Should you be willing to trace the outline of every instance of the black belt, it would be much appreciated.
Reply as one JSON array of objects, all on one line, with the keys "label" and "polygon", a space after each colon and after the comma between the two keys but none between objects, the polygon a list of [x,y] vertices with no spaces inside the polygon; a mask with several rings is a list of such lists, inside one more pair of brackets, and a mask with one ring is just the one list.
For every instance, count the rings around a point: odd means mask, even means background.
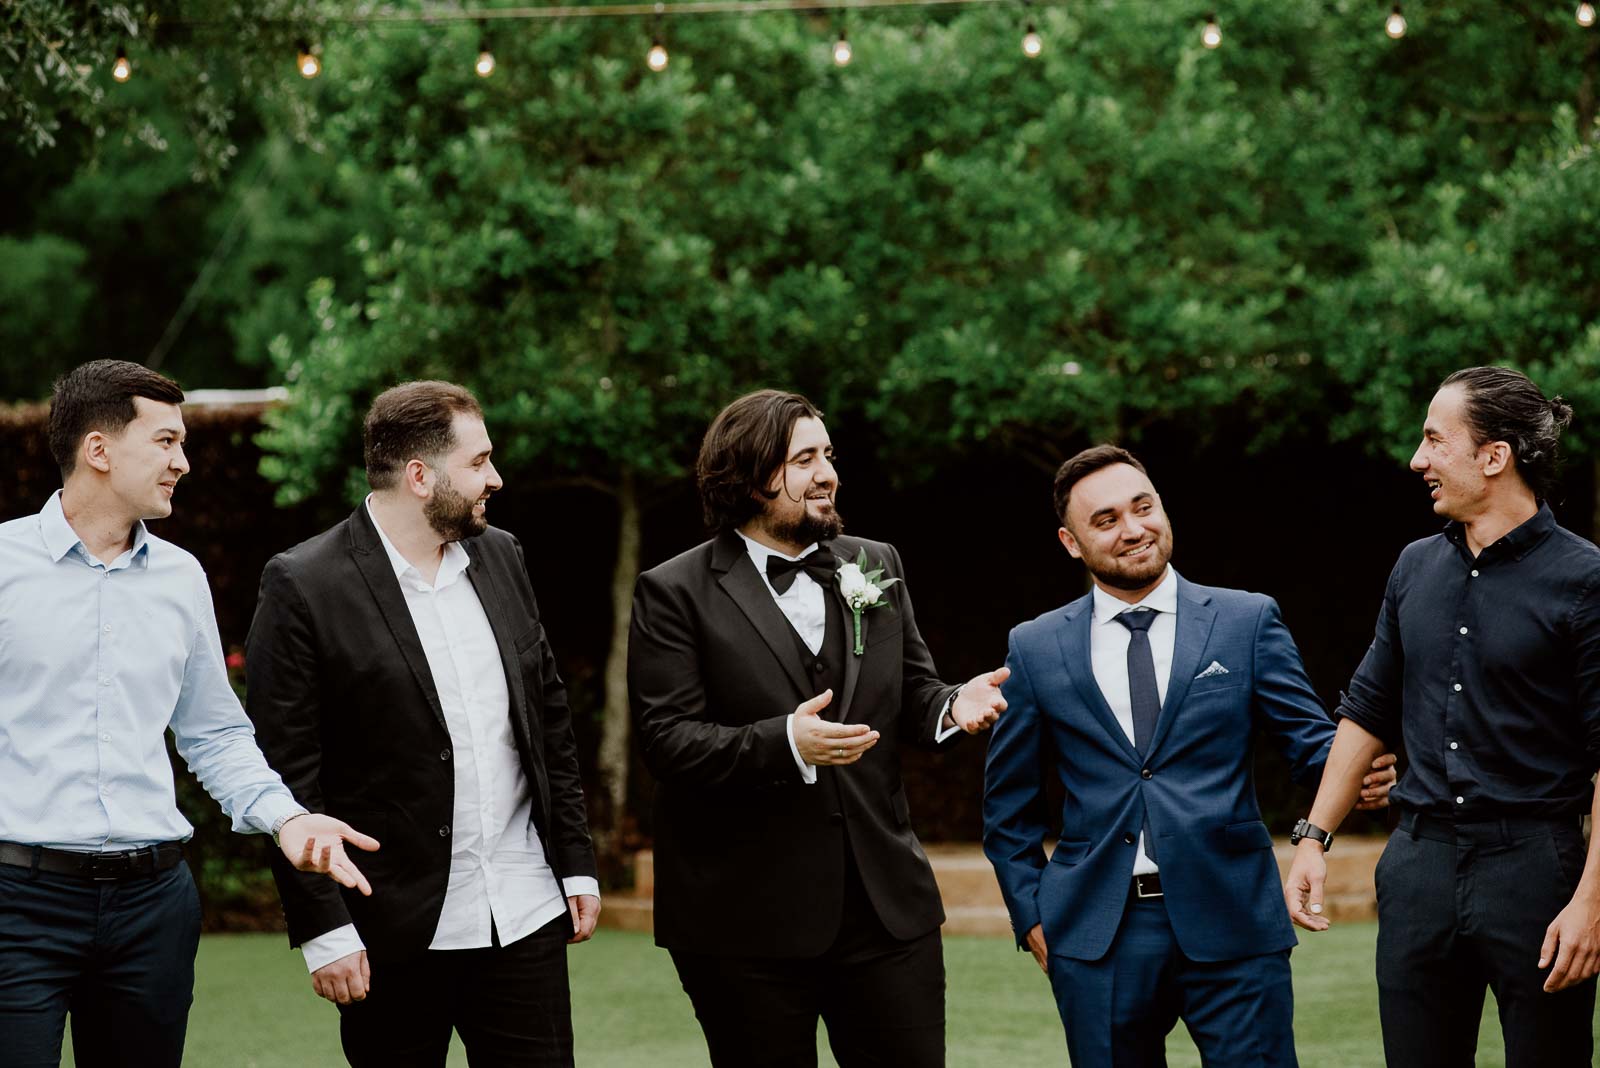
[{"label": "black belt", "polygon": [[1500,841],[1507,843],[1524,838],[1546,835],[1558,830],[1581,830],[1581,822],[1578,816],[1550,817],[1507,817],[1498,819],[1459,821],[1408,810],[1400,814],[1398,826],[1401,831],[1410,835],[1443,842],[1455,842],[1462,839],[1479,842]]},{"label": "black belt", "polygon": [[1146,899],[1163,897],[1164,893],[1158,873],[1133,874],[1131,882],[1131,892],[1133,897],[1140,899]]},{"label": "black belt", "polygon": [[0,864],[99,881],[114,880],[154,874],[172,868],[183,859],[183,843],[174,841],[138,849],[113,852],[80,852],[6,842],[0,842]]}]

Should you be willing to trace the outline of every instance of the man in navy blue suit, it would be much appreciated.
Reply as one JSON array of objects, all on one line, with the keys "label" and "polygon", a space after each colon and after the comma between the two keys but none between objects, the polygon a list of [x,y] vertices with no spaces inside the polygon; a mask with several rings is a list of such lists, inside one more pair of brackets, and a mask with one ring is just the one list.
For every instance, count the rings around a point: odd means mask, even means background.
[{"label": "man in navy blue suit", "polygon": [[[1188,583],[1169,566],[1173,537],[1159,497],[1139,461],[1124,449],[1101,444],[1063,464],[1054,483],[1061,542],[1091,573],[1091,593],[1013,630],[1008,651],[1007,713],[994,728],[986,769],[984,846],[994,865],[1019,939],[1050,977],[1073,1061],[1079,1068],[1165,1065],[1165,1037],[1182,1017],[1208,1066],[1294,1066],[1289,952],[1296,939],[1284,911],[1271,834],[1260,816],[1252,780],[1252,739],[1259,728],[1286,754],[1296,780],[1316,786],[1335,734],[1272,598]],[[1060,838],[1047,861],[1045,776],[1053,770],[1065,788]],[[1385,804],[1394,757],[1376,760],[1361,797],[1366,808]]]}]

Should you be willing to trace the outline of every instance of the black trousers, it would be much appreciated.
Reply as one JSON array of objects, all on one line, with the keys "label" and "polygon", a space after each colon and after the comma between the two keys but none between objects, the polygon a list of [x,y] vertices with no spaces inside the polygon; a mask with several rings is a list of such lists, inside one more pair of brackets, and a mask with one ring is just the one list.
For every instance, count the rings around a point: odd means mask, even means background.
[{"label": "black trousers", "polygon": [[939,929],[909,941],[897,941],[883,928],[853,868],[848,862],[841,931],[828,951],[818,958],[784,959],[709,956],[671,949],[671,956],[703,1030],[713,1068],[816,1068],[816,1022],[824,1020],[832,1053],[841,1068],[938,1068],[945,1063],[944,970]]},{"label": "black trousers", "polygon": [[180,863],[164,872],[102,882],[0,864],[0,1062],[11,1068],[55,1067],[60,1063],[65,1021],[70,1013],[76,1064],[86,1067],[177,1068],[181,1064],[188,1014],[193,996],[194,961],[200,930],[200,905],[188,864]]},{"label": "black trousers", "polygon": [[567,922],[564,915],[510,945],[464,950],[431,950],[399,963],[370,958],[371,987],[365,1000],[340,1007],[341,1041],[347,1061],[355,1068],[444,1068],[453,1029],[460,1034],[470,1065],[566,1068],[574,1063],[566,952]]},{"label": "black trousers", "polygon": [[1456,824],[1406,813],[1386,846],[1376,872],[1379,919],[1377,966],[1381,1019],[1387,1063],[1394,1068],[1469,1068],[1473,1065],[1485,990],[1493,989],[1498,1005],[1508,1068],[1587,1068],[1591,1064],[1595,979],[1552,995],[1541,989],[1549,970],[1536,967],[1547,926],[1570,900],[1584,866],[1586,849],[1578,821],[1510,820]]}]

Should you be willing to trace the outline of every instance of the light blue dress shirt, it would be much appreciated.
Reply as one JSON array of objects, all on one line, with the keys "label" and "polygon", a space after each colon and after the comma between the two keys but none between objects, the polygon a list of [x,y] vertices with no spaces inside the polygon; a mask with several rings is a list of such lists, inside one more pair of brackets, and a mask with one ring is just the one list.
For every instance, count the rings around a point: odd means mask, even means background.
[{"label": "light blue dress shirt", "polygon": [[0,840],[82,851],[122,850],[191,837],[193,828],[178,811],[164,730],[172,729],[179,753],[239,831],[269,832],[278,819],[304,811],[260,754],[251,725],[230,686],[206,575],[194,556],[137,525],[132,547],[108,566],[93,558],[65,519],[59,490],[38,514],[0,524]]}]

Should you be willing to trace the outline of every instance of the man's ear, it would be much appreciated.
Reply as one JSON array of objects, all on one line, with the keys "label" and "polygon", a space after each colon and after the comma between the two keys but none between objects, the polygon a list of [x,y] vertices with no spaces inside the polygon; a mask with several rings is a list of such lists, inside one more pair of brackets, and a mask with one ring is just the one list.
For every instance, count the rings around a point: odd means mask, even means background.
[{"label": "man's ear", "polygon": [[1484,477],[1492,477],[1502,473],[1511,467],[1513,460],[1513,455],[1510,445],[1502,440],[1488,443],[1481,447],[1483,470]]},{"label": "man's ear", "polygon": [[402,485],[414,496],[423,499],[430,497],[433,477],[431,470],[425,462],[419,459],[414,458],[408,461],[401,474]]},{"label": "man's ear", "polygon": [[109,471],[110,464],[109,453],[110,438],[101,431],[95,430],[87,433],[80,443],[79,461],[87,466],[103,473]]},{"label": "man's ear", "polygon": [[1062,544],[1074,559],[1082,559],[1081,549],[1069,528],[1064,525],[1058,529],[1058,537]]}]

